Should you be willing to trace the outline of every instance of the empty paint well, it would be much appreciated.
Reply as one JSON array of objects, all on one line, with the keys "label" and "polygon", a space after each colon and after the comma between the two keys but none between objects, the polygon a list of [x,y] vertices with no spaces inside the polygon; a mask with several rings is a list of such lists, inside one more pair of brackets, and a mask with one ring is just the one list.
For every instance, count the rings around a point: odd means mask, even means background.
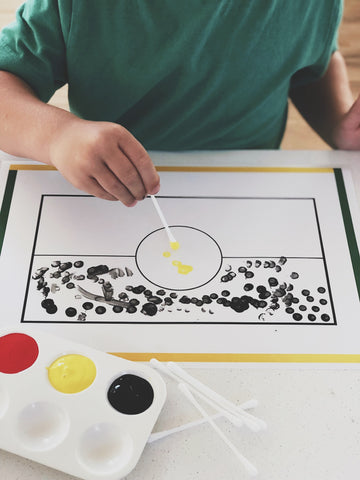
[{"label": "empty paint well", "polygon": [[51,449],[55,447],[64,440],[68,433],[70,424],[67,413],[62,408],[47,401],[41,401],[32,403],[23,408],[18,417],[17,428],[20,441],[26,449],[37,451],[42,451]]},{"label": "empty paint well", "polygon": [[92,426],[84,432],[80,440],[78,455],[79,460],[86,469],[91,472],[100,475],[112,474],[122,469],[131,459],[133,452],[133,442],[132,437],[128,434],[123,432],[117,425],[104,422]]}]

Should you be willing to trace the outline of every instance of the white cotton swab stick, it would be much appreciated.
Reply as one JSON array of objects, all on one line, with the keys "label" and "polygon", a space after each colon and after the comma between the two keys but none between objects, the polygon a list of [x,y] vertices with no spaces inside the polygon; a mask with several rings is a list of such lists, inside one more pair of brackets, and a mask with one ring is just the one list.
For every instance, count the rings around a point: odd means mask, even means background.
[{"label": "white cotton swab stick", "polygon": [[[200,425],[208,421],[203,416],[201,418],[181,425],[176,427],[158,432],[152,433],[148,439],[148,443],[152,443],[158,440],[165,438],[170,435],[181,432]],[[249,409],[254,408],[259,405],[257,399],[253,399],[245,402],[239,406],[244,409]],[[224,416],[222,411],[211,416],[212,419],[215,420]]]},{"label": "white cotton swab stick", "polygon": [[[238,427],[242,426],[244,422],[248,427],[254,431],[258,431],[266,427],[265,422],[251,415],[245,419],[246,413],[244,410],[256,407],[259,403],[255,399],[247,401],[239,406],[237,406],[227,401],[231,407],[231,412],[229,408],[224,408],[223,404],[226,400],[225,398],[219,395],[208,387],[201,383],[178,366],[172,362],[169,362],[167,366],[154,358],[150,360],[150,364],[173,379],[178,382],[180,381],[185,382],[192,387],[195,387],[194,390],[200,396],[208,403],[219,412],[233,424]],[[221,399],[214,402],[215,394]],[[173,370],[176,367],[179,369],[175,374]],[[169,364],[174,367],[170,368]]]},{"label": "white cotton swab stick", "polygon": [[255,476],[258,472],[255,466],[240,453],[234,445],[225,435],[222,431],[214,422],[211,418],[196,400],[193,396],[188,388],[184,383],[180,383],[178,386],[180,390],[197,409],[212,427],[220,437],[231,450],[235,455],[250,475]]},{"label": "white cotton swab stick", "polygon": [[234,415],[241,416],[248,428],[256,432],[266,428],[266,423],[262,420],[250,414],[234,404],[187,373],[183,369],[173,362],[168,362],[167,365],[171,372],[179,377],[184,381],[191,385],[207,397],[219,404],[222,408]]},{"label": "white cotton swab stick", "polygon": [[[148,443],[152,443],[156,441],[164,438],[170,435],[181,432],[186,430],[200,425],[207,422],[207,418],[201,417],[200,419],[189,422],[176,427],[158,432],[152,433],[148,439]],[[222,413],[218,413],[210,417],[213,421],[223,416]]]},{"label": "white cotton swab stick", "polygon": [[177,242],[172,233],[165,218],[156,198],[154,195],[150,195],[150,197],[157,212],[164,227],[169,239],[171,245],[172,244],[177,244]]},{"label": "white cotton swab stick", "polygon": [[[209,404],[223,416],[234,425],[238,427],[243,426],[243,420],[238,416],[234,415],[230,412],[223,408],[200,393],[196,389],[196,393],[200,396]],[[178,382],[184,380],[172,372],[170,370],[167,366],[158,361],[158,360],[154,358],[150,360],[150,364],[161,371],[169,376]]]}]

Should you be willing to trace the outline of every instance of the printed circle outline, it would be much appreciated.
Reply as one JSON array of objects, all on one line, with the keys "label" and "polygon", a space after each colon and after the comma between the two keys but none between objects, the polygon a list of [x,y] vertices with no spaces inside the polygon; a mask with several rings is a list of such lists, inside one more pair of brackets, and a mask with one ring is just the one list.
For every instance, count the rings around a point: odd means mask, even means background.
[{"label": "printed circle outline", "polygon": [[143,238],[138,245],[135,252],[135,261],[137,268],[142,276],[148,281],[154,285],[161,288],[168,290],[177,291],[186,291],[193,290],[197,288],[201,288],[211,282],[218,274],[221,269],[223,262],[223,255],[220,246],[216,240],[210,235],[206,232],[197,228],[191,226],[183,225],[169,225],[170,228],[177,228],[190,229],[199,232],[207,237],[214,243],[217,248],[219,252],[220,258],[219,266],[217,270],[206,282],[193,286],[185,288],[171,288],[165,285],[163,285],[152,280],[146,275],[143,272],[139,265],[138,258],[138,253],[139,249],[143,243],[152,235],[160,231],[164,231],[166,228],[162,227],[152,231]]}]

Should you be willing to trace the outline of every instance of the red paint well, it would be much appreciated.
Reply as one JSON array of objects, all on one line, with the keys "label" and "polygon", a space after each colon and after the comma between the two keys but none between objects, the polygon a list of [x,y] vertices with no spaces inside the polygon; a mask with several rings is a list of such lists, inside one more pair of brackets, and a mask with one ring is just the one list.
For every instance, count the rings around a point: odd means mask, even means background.
[{"label": "red paint well", "polygon": [[12,333],[0,337],[0,372],[8,374],[13,374],[18,373],[28,368],[33,365],[37,358],[39,353],[38,343],[31,337],[22,333]]}]

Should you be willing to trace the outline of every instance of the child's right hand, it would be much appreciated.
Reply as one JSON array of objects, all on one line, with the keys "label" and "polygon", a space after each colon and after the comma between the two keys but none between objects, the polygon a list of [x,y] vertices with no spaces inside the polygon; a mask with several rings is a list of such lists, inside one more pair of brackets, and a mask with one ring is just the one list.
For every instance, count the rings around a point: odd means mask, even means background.
[{"label": "child's right hand", "polygon": [[133,206],[148,194],[156,194],[160,187],[159,176],[148,154],[142,145],[135,139],[131,133],[116,123],[87,121],[76,118],[60,128],[49,146],[50,163],[60,171],[63,176],[77,188],[100,198],[114,201],[119,200],[126,206]]}]

